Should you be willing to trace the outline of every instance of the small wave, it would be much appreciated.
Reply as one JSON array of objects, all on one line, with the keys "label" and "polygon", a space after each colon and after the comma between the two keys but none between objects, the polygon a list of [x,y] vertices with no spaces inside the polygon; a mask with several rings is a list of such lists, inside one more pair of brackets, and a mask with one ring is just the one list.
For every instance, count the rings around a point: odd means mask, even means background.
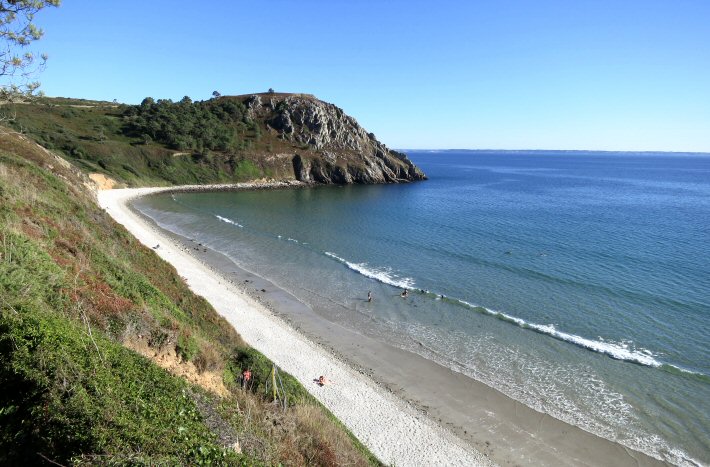
[{"label": "small wave", "polygon": [[557,330],[553,324],[544,325],[528,322],[520,318],[512,316],[502,312],[475,305],[462,300],[457,301],[468,308],[484,311],[484,313],[515,324],[522,328],[530,329],[540,333],[548,335],[562,341],[568,342],[595,352],[607,355],[615,359],[627,361],[656,368],[660,367],[664,364],[657,360],[651,351],[644,349],[633,349],[630,342],[610,342],[603,340],[594,340]]},{"label": "small wave", "polygon": [[243,228],[244,226],[230,219],[223,217],[219,215],[215,215],[215,217],[221,221],[222,221],[229,224],[234,225],[240,228]]},{"label": "small wave", "polygon": [[689,377],[698,381],[706,383],[710,383],[710,375],[700,372],[691,370],[678,366],[666,363],[663,363],[660,368],[668,373]]},{"label": "small wave", "polygon": [[496,318],[510,323],[525,329],[531,330],[615,359],[660,369],[675,374],[680,374],[704,381],[710,381],[710,376],[667,363],[659,361],[656,354],[647,349],[637,348],[629,341],[619,342],[607,341],[600,337],[598,341],[557,330],[553,324],[544,325],[530,322],[503,312],[497,311],[462,300],[422,289],[416,289],[414,279],[400,277],[392,273],[391,269],[385,268],[376,269],[368,266],[367,263],[352,263],[330,252],[325,252],[326,255],[342,263],[351,269],[365,276],[395,287],[417,290],[421,293],[434,299],[458,305]]},{"label": "small wave", "polygon": [[[293,242],[295,243],[299,243],[299,241],[295,239],[289,237],[288,239],[287,237],[287,241]],[[278,237],[281,238],[281,236]]]},{"label": "small wave", "polygon": [[400,277],[393,273],[390,268],[373,268],[367,265],[367,263],[352,263],[330,252],[325,252],[326,255],[340,262],[345,265],[350,269],[355,271],[365,276],[376,280],[385,284],[400,288],[410,289],[414,287],[414,280],[410,278]]}]

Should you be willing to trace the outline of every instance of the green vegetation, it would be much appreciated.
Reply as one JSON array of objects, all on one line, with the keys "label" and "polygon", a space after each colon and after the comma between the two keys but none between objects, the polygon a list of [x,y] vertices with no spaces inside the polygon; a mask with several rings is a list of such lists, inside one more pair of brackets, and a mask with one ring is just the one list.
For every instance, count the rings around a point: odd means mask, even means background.
[{"label": "green vegetation", "polygon": [[[0,384],[0,465],[51,463],[97,465],[277,464],[294,465],[377,464],[377,460],[291,377],[281,372],[290,406],[287,412],[272,404],[263,390],[272,364],[264,356],[245,345],[232,327],[202,298],[194,295],[171,267],[133,237],[96,206],[79,173],[22,136],[2,129],[0,136]],[[189,382],[159,367],[148,358],[171,360],[191,378]],[[241,390],[238,377],[246,367],[252,368],[255,380],[252,391]],[[105,114],[86,112],[84,118],[108,118]]]},{"label": "green vegetation", "polygon": [[[272,369],[272,363],[260,353],[252,348],[247,347],[243,347],[236,350],[232,358],[228,364],[228,368],[232,374],[240,374],[245,369],[249,369],[252,373],[253,383],[250,387],[257,392],[263,392],[270,381],[270,377]],[[297,380],[291,376],[285,373],[280,375],[284,390],[288,397],[287,404],[302,404],[308,402],[316,402],[313,398]]]},{"label": "green vegetation", "polygon": [[129,186],[149,186],[240,182],[266,177],[293,177],[293,170],[290,160],[283,164],[263,157],[265,153],[303,151],[301,144],[297,147],[281,139],[266,129],[265,123],[250,119],[241,97],[222,97],[205,101],[194,102],[186,97],[178,102],[162,99],[145,98],[140,105],[130,105],[62,98],[42,98],[30,103],[0,106],[0,118],[15,130],[28,135],[44,147],[56,151],[86,172],[103,174]]},{"label": "green vegetation", "polygon": [[241,102],[224,99],[201,102],[194,102],[187,96],[177,103],[162,99],[156,102],[151,98],[145,98],[139,106],[127,106],[124,112],[125,122],[122,130],[125,135],[142,139],[144,142],[155,141],[175,150],[195,150],[202,153],[206,150],[214,150],[225,151],[236,148],[238,132],[245,133],[249,127],[253,132],[254,122],[247,118],[246,109]]},{"label": "green vegetation", "polygon": [[[33,23],[34,16],[43,9],[49,7],[59,6],[60,0],[0,0],[0,64],[0,78],[4,78],[0,88],[0,100],[24,99],[32,95],[39,86],[39,82],[27,82],[27,78],[34,75],[37,70],[42,68],[48,58],[45,54],[38,55],[26,49],[34,42],[40,39],[44,32]],[[19,83],[12,81],[16,77],[20,78]]]},{"label": "green vegetation", "polygon": [[205,425],[185,382],[173,377],[144,358],[101,336],[89,334],[88,328],[41,307],[23,307],[23,311],[5,312],[0,317],[0,376],[3,386],[0,402],[0,443],[1,447],[0,464],[36,463],[42,456],[60,463],[84,460],[92,462],[110,459],[114,462],[147,463],[156,462],[201,464],[219,462],[236,463],[241,457],[234,451],[218,445],[216,436]]}]

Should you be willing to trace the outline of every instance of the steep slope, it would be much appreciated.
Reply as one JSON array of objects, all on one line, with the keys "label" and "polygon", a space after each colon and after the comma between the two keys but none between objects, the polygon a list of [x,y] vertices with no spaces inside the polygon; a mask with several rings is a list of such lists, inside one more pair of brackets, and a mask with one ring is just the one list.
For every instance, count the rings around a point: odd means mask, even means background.
[{"label": "steep slope", "polygon": [[[87,177],[70,164],[21,135],[0,126],[0,388],[0,465],[277,465],[366,465],[378,462],[291,377],[281,372],[292,406],[286,413],[266,400],[262,390],[272,365],[265,357],[245,345],[235,330],[203,299],[193,294],[171,266],[137,241],[95,204]],[[244,368],[252,368],[254,392],[240,389],[237,379]]]},{"label": "steep slope", "polygon": [[252,118],[264,123],[269,133],[286,142],[294,143],[298,148],[292,158],[295,178],[299,181],[325,183],[386,183],[421,180],[427,177],[403,154],[389,149],[375,138],[374,134],[366,132],[356,121],[334,105],[318,100],[314,96],[299,94],[254,94],[242,99]]}]

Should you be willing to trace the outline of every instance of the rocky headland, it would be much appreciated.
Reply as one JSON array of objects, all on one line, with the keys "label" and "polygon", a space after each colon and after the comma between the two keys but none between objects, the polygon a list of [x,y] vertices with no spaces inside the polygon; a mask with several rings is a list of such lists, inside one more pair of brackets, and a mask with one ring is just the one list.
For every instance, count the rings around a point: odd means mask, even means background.
[{"label": "rocky headland", "polygon": [[424,173],[409,160],[406,155],[390,149],[359,125],[355,119],[333,104],[327,103],[307,94],[286,94],[266,93],[239,97],[247,108],[250,117],[263,123],[270,135],[292,145],[295,149],[292,154],[282,154],[279,158],[290,159],[293,169],[293,176],[297,181],[342,184],[359,183],[365,184],[406,182],[426,179]]}]

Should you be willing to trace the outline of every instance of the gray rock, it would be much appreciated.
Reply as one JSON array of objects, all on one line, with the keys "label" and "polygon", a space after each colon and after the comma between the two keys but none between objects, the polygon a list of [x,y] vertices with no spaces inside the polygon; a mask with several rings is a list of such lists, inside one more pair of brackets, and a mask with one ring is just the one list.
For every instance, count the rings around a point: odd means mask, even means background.
[{"label": "gray rock", "polygon": [[296,180],[314,183],[387,183],[423,180],[427,177],[403,154],[389,149],[359,125],[355,119],[345,114],[342,109],[308,95],[296,94],[269,96],[269,104],[262,104],[259,95],[249,96],[244,102],[252,118],[265,121],[268,126],[277,132],[279,138],[291,142],[302,151],[292,157],[293,173]]}]

